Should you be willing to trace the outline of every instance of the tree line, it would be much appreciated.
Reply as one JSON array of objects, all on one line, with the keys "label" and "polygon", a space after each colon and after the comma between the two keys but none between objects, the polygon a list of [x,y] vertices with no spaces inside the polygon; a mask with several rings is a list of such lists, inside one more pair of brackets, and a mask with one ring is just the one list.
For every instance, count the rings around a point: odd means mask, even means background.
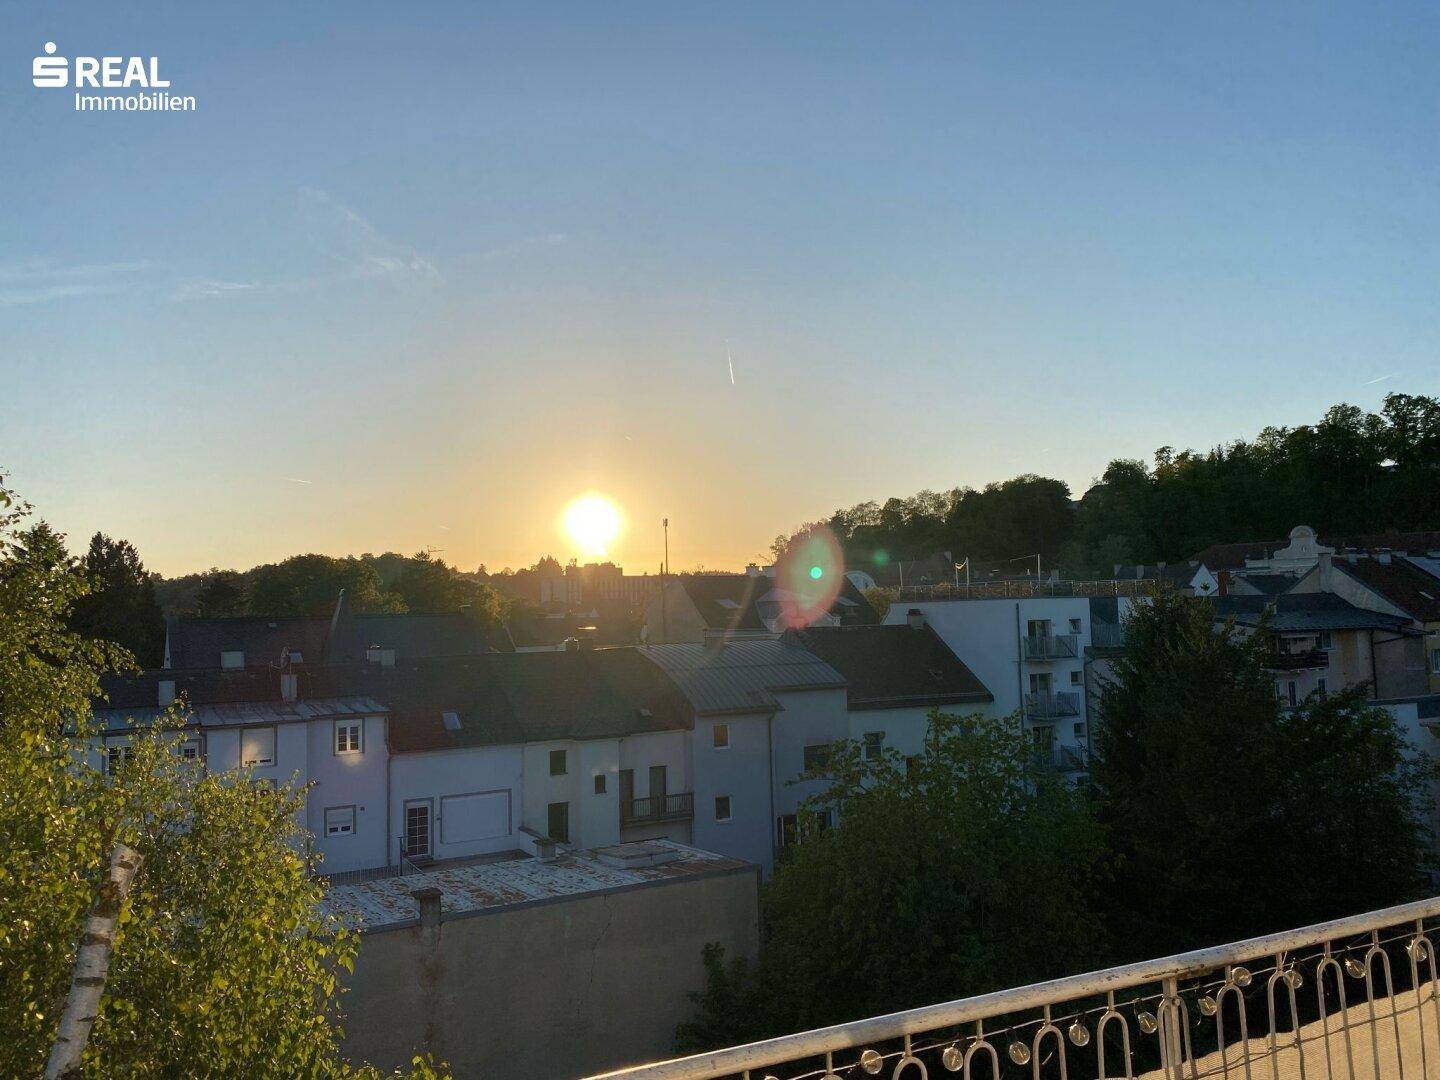
[{"label": "tree line", "polygon": [[1387,395],[1378,414],[1345,404],[1333,405],[1315,425],[1264,428],[1253,440],[1239,440],[1204,451],[1159,447],[1152,462],[1116,458],[1078,501],[1063,481],[1031,474],[985,485],[867,502],[837,511],[825,522],[839,538],[851,567],[950,550],[957,559],[1009,560],[1041,556],[1043,563],[1077,577],[1112,573],[1114,565],[1181,561],[1213,544],[1285,537],[1296,524],[1309,524],[1323,537],[1440,528],[1440,398],[1396,393]]}]

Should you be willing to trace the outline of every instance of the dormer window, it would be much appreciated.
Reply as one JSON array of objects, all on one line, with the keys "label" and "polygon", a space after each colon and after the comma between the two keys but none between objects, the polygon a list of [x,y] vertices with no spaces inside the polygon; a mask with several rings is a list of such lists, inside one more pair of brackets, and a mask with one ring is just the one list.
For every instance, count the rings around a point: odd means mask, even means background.
[{"label": "dormer window", "polygon": [[244,651],[234,650],[236,651],[222,651],[220,654],[220,668],[227,670],[243,669],[244,665]]}]

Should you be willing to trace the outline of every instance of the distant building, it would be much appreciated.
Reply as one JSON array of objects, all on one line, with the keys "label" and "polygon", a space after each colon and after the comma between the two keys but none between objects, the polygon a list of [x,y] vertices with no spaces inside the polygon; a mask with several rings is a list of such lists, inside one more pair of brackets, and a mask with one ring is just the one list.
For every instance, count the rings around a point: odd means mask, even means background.
[{"label": "distant building", "polygon": [[[648,643],[698,643],[713,635],[777,635],[789,628],[787,613],[793,609],[794,596],[778,584],[775,578],[757,568],[756,572],[743,574],[697,574],[668,577],[663,591],[652,599],[645,610],[644,635]],[[879,621],[870,603],[850,579],[842,577],[840,589],[828,612],[811,624],[840,626],[874,624]]]}]

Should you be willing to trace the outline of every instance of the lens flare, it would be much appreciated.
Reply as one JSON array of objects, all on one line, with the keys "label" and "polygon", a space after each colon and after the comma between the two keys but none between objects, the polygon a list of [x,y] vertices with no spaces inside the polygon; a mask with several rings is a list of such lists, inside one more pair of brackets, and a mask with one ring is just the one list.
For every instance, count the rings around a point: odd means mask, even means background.
[{"label": "lens flare", "polygon": [[780,619],[788,627],[797,628],[809,625],[831,614],[831,609],[839,595],[844,576],[844,559],[841,547],[831,531],[823,526],[819,526],[794,538],[776,566],[775,579],[780,595]]},{"label": "lens flare", "polygon": [[605,556],[622,529],[623,519],[618,505],[604,494],[590,492],[577,497],[567,505],[561,516],[561,524],[565,533],[582,554],[589,556]]}]

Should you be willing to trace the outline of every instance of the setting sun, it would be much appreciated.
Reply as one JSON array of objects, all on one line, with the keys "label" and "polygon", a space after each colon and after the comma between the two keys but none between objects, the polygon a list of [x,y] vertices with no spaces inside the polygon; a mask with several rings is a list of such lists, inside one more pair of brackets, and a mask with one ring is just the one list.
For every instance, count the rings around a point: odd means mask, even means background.
[{"label": "setting sun", "polygon": [[620,510],[613,500],[599,493],[589,493],[573,499],[563,512],[562,521],[565,533],[583,554],[591,556],[605,556],[610,545],[621,531],[622,519]]}]

